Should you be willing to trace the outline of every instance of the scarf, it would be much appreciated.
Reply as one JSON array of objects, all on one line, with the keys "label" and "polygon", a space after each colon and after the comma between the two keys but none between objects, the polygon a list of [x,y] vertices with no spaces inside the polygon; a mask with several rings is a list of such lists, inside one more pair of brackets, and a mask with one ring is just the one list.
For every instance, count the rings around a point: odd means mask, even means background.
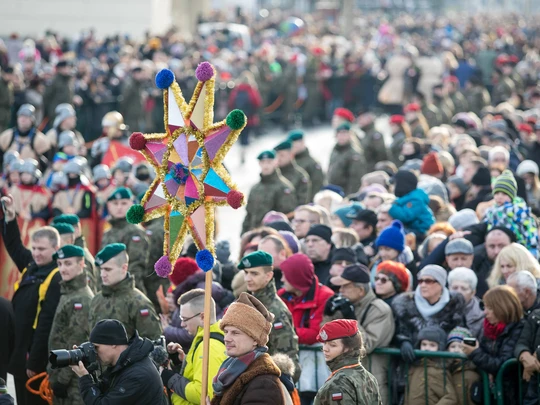
[{"label": "scarf", "polygon": [[444,307],[449,303],[450,299],[450,295],[448,289],[444,286],[442,294],[438,302],[432,305],[424,298],[422,296],[419,288],[416,288],[414,298],[416,307],[421,315],[426,320],[430,319],[433,316],[443,310]]},{"label": "scarf", "polygon": [[507,325],[504,323],[500,322],[495,325],[491,324],[485,317],[483,326],[484,332],[484,336],[489,339],[492,340],[496,340],[503,332]]},{"label": "scarf", "polygon": [[348,363],[353,359],[358,361],[360,364],[360,349],[354,349],[347,352],[342,353],[332,360],[326,362],[329,369],[333,372],[341,368],[343,364]]},{"label": "scarf", "polygon": [[213,378],[213,388],[215,396],[222,396],[224,389],[233,384],[240,375],[246,371],[246,370],[252,362],[262,355],[267,352],[268,348],[266,347],[257,347],[252,351],[239,357],[229,357],[224,361],[219,370],[217,375]]}]

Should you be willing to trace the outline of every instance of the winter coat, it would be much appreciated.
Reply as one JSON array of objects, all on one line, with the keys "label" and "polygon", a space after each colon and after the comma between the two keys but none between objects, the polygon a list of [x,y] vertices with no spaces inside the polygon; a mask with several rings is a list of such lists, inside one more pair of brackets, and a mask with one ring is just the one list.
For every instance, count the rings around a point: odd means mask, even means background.
[{"label": "winter coat", "polygon": [[331,259],[333,251],[330,251],[329,255],[328,255],[327,259],[322,261],[313,263],[314,265],[315,274],[318,278],[321,283],[328,286],[330,285],[330,273],[329,273],[331,266]]},{"label": "winter coat", "polygon": [[[247,127],[255,127],[260,124],[260,120],[259,116],[258,111],[262,105],[262,99],[259,91],[255,88],[246,83],[242,83],[235,87],[232,91],[229,97],[228,104],[230,110],[234,109],[239,108],[243,110],[247,117]],[[237,100],[239,92],[246,92],[249,99],[249,108],[247,111],[245,107],[239,106]]]},{"label": "winter coat", "polygon": [[55,110],[58,105],[62,103],[72,104],[74,94],[73,89],[73,81],[71,76],[59,74],[56,74],[50,85],[46,87],[43,97],[43,103],[45,107],[45,117],[48,117],[51,123],[55,116]]},{"label": "winter coat", "polygon": [[15,404],[15,400],[11,395],[7,394],[0,394],[0,405],[13,405]]},{"label": "winter coat", "polygon": [[[480,376],[476,370],[476,367],[469,361],[464,362],[464,364],[459,360],[455,360],[455,363],[449,365],[449,370],[451,375],[451,379],[457,395],[458,405],[470,404],[470,405],[474,404],[471,397],[472,388],[473,384],[480,381]],[[464,393],[467,399],[468,400],[464,401]]]},{"label": "winter coat", "polygon": [[415,64],[421,71],[420,79],[417,88],[417,90],[423,94],[427,102],[431,103],[433,99],[433,87],[442,82],[442,76],[444,72],[444,66],[442,60],[436,56],[423,56],[416,58]]},{"label": "winter coat", "polygon": [[468,304],[466,304],[465,309],[466,326],[472,333],[474,337],[478,338],[482,335],[483,324],[485,316],[484,312],[480,306],[480,299],[474,296]]},{"label": "winter coat", "polygon": [[11,354],[15,345],[15,318],[11,302],[0,296],[0,329],[2,332],[0,335],[0,347],[4,348],[0,352],[0,375],[6,372],[6,368],[10,358],[10,354]]},{"label": "winter coat", "polygon": [[308,173],[311,183],[311,192],[310,201],[312,201],[315,194],[320,191],[324,183],[324,173],[319,162],[316,161],[310,154],[307,148],[300,152],[295,155],[295,160],[296,164],[302,168]]},{"label": "winter coat", "polygon": [[429,319],[424,319],[418,310],[414,298],[415,292],[408,292],[400,295],[394,299],[393,304],[394,315],[396,320],[396,341],[400,344],[407,340],[416,346],[419,331],[424,328],[430,326],[439,326],[448,334],[454,328],[458,326],[465,326],[465,316],[464,312],[465,306],[464,298],[461,294],[450,292],[450,300],[444,308],[438,313],[434,315]]},{"label": "winter coat", "polygon": [[428,205],[429,203],[429,196],[422,190],[417,188],[394,201],[389,211],[389,215],[393,218],[402,222],[405,228],[407,228],[419,234],[425,234],[427,231],[435,221],[433,214]]},{"label": "winter coat", "polygon": [[361,185],[361,177],[367,173],[366,166],[366,162],[362,151],[355,144],[351,143],[346,145],[335,145],[331,153],[327,176],[328,183],[342,187],[346,195],[358,192]]},{"label": "winter coat", "polygon": [[388,73],[389,77],[388,78],[381,88],[378,95],[378,101],[382,104],[390,105],[395,104],[401,104],[404,102],[405,90],[405,73],[411,65],[411,61],[410,58],[402,55],[394,55],[386,62],[385,69]]},{"label": "winter coat", "polygon": [[478,205],[479,204],[485,201],[492,199],[492,190],[491,186],[485,186],[480,189],[476,196],[471,199],[466,200],[465,204],[464,204],[462,209],[467,208],[469,208],[475,211]]},{"label": "winter coat", "polygon": [[128,348],[122,352],[115,366],[110,367],[100,376],[100,380],[96,383],[90,374],[79,378],[79,389],[86,405],[110,404],[121,405],[146,405],[150,404],[161,405],[168,405],[168,400],[163,390],[162,382],[159,374],[149,355],[155,347],[150,340],[140,338],[137,333],[131,338]]},{"label": "winter coat", "polygon": [[[4,240],[5,248],[20,272],[25,271],[12,298],[12,305],[15,318],[15,340],[8,367],[8,372],[18,378],[26,378],[26,369],[39,373],[45,371],[48,361],[48,340],[57,306],[60,299],[60,285],[61,277],[58,271],[52,276],[43,301],[39,302],[39,288],[49,275],[58,268],[55,261],[43,266],[38,266],[33,260],[31,251],[22,244],[17,221],[13,220],[5,225]],[[33,327],[39,305],[40,309],[36,327]]]},{"label": "winter coat", "polygon": [[292,315],[294,327],[298,336],[299,344],[307,345],[311,345],[317,342],[316,338],[320,330],[320,325],[322,321],[325,305],[328,299],[334,295],[334,292],[328,287],[321,284],[315,275],[311,289],[303,296],[299,297],[282,289],[278,290],[278,294],[285,303]]},{"label": "winter coat", "polygon": [[476,292],[476,296],[481,299],[485,293],[490,289],[487,283],[487,279],[490,274],[494,264],[489,258],[488,258],[484,243],[483,245],[476,246],[474,250],[474,257],[473,261],[472,270],[477,274],[478,282]]},{"label": "winter coat", "polygon": [[279,369],[268,354],[263,354],[251,363],[248,367],[231,385],[226,388],[221,396],[214,396],[211,402],[212,405],[246,405],[250,404],[271,405],[285,405],[285,400],[284,393],[279,377],[281,373]]},{"label": "winter coat", "polygon": [[[448,370],[444,371],[441,363],[435,360],[428,359],[425,366],[422,360],[419,365],[414,366],[409,369],[408,386],[408,390],[405,399],[405,405],[422,405],[426,404],[433,405],[454,405],[458,403],[458,395],[452,381],[452,376]],[[424,367],[427,367],[427,381],[426,378]],[[427,399],[426,396],[426,384],[427,386]]]}]

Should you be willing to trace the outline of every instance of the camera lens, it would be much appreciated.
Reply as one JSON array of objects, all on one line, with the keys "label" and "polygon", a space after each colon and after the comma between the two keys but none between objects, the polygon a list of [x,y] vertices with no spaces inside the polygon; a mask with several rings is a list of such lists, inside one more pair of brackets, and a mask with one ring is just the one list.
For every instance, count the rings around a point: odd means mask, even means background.
[{"label": "camera lens", "polygon": [[53,369],[65,367],[78,364],[79,361],[82,361],[83,357],[83,352],[79,349],[75,349],[73,350],[55,350],[50,352],[49,360],[51,364]]}]

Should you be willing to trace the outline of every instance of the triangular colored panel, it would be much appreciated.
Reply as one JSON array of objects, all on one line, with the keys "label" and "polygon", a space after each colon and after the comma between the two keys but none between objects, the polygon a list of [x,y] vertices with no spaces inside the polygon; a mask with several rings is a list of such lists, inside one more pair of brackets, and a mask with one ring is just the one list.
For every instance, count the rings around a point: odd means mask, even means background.
[{"label": "triangular colored panel", "polygon": [[205,206],[201,206],[195,210],[191,215],[188,222],[192,231],[193,237],[197,239],[199,245],[205,248],[206,244],[206,235],[205,212]]},{"label": "triangular colored panel", "polygon": [[218,174],[211,168],[208,172],[204,180],[204,184],[210,186],[219,190],[224,193],[229,193],[230,189]]},{"label": "triangular colored panel", "polygon": [[163,185],[161,182],[156,188],[156,190],[154,192],[155,195],[159,197],[164,199],[166,198],[163,189]]},{"label": "triangular colored panel", "polygon": [[199,198],[199,193],[197,189],[197,187],[194,181],[192,176],[190,175],[187,180],[186,183],[185,192],[185,196],[190,198],[197,199]]},{"label": "triangular colored panel", "polygon": [[149,199],[144,206],[144,209],[148,211],[148,210],[152,210],[158,208],[159,208],[167,204],[167,200],[163,198],[158,196],[154,193]]},{"label": "triangular colored panel", "polygon": [[187,146],[186,135],[182,133],[179,136],[174,142],[173,144],[174,148],[175,149],[183,164],[186,165],[189,163],[188,151]]},{"label": "triangular colored panel", "polygon": [[199,200],[197,199],[192,198],[188,197],[185,197],[185,200],[186,206],[189,206]]},{"label": "triangular colored panel", "polygon": [[226,197],[228,192],[226,193],[225,193],[222,191],[207,184],[204,184],[204,188],[205,196],[218,197]]},{"label": "triangular colored panel", "polygon": [[167,145],[165,145],[161,142],[152,142],[150,141],[146,143],[146,148],[149,153],[154,157],[154,162],[155,160],[156,164],[161,165],[163,157],[164,154],[167,149]]},{"label": "triangular colored panel", "polygon": [[191,122],[196,128],[200,130],[205,129],[203,128],[204,120],[204,110],[206,95],[207,93],[206,88],[206,84],[202,84],[202,88],[190,118]]},{"label": "triangular colored panel", "polygon": [[173,91],[169,88],[168,95],[168,122],[169,126],[182,127],[185,125],[183,116],[175,100]]},{"label": "triangular colored panel", "polygon": [[185,186],[186,185],[180,185],[176,193],[176,198],[182,200],[182,201],[184,200]]},{"label": "triangular colored panel", "polygon": [[190,139],[188,143],[188,154],[190,165],[193,160],[194,159],[199,148],[199,145],[197,141],[196,140],[192,140]]},{"label": "triangular colored panel", "polygon": [[184,217],[180,212],[176,211],[172,211],[170,215],[169,224],[169,231],[170,235],[169,236],[170,245],[171,247],[174,243],[181,229],[184,222]]},{"label": "triangular colored panel", "polygon": [[166,180],[165,184],[169,193],[174,196],[175,194],[176,196],[179,187],[179,183],[175,181],[177,180],[172,179],[167,181]]},{"label": "triangular colored panel", "polygon": [[193,168],[192,167],[191,172],[200,182],[201,178],[202,174],[203,174],[203,170],[201,169],[197,169]]},{"label": "triangular colored panel", "polygon": [[174,135],[173,134],[177,129],[181,128],[181,127],[173,125],[170,125],[169,123],[168,128],[169,131],[168,131],[170,135]]},{"label": "triangular colored panel", "polygon": [[227,126],[224,126],[215,133],[205,138],[204,142],[206,147],[207,152],[210,160],[213,160],[221,147],[226,141],[231,133],[231,129]]},{"label": "triangular colored panel", "polygon": [[175,164],[179,163],[183,163],[185,162],[181,161],[181,157],[178,154],[175,149],[172,149],[168,158],[169,161]]}]

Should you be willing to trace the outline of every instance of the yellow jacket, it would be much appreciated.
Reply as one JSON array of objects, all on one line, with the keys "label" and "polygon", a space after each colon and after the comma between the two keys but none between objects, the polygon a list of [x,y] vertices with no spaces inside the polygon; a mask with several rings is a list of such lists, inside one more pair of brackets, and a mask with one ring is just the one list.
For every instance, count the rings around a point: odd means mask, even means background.
[{"label": "yellow jacket", "polygon": [[[186,364],[182,375],[190,382],[183,388],[181,383],[176,390],[176,385],[169,386],[174,392],[171,398],[173,405],[184,405],[201,404],[200,398],[202,385],[203,353],[203,328],[199,327],[190,349],[185,358]],[[213,395],[212,381],[217,374],[222,363],[227,357],[225,353],[225,345],[218,340],[211,338],[209,346],[210,350],[208,377],[208,395],[211,399]],[[210,326],[210,332],[223,334],[217,322]]]}]

